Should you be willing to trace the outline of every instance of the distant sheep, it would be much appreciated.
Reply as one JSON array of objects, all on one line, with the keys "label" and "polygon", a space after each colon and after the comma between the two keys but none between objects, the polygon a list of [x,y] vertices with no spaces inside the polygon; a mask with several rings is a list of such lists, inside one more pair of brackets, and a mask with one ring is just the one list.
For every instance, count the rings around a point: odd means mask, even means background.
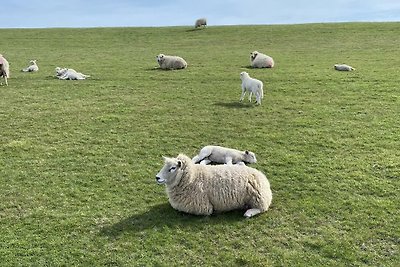
[{"label": "distant sheep", "polygon": [[36,60],[32,60],[28,63],[31,64],[26,68],[22,69],[23,72],[37,72],[39,70],[38,66],[36,62]]},{"label": "distant sheep", "polygon": [[187,63],[183,58],[176,56],[170,56],[162,54],[160,54],[156,57],[157,59],[157,61],[161,69],[169,70],[178,69],[184,69],[187,67]]},{"label": "distant sheep", "polygon": [[90,76],[91,75],[86,75],[82,73],[78,72],[77,72],[73,69],[63,68],[57,67],[55,69],[56,73],[56,77],[57,75],[58,79],[65,80],[83,80]]},{"label": "distant sheep", "polygon": [[239,209],[246,209],[244,216],[248,218],[268,210],[272,200],[272,194],[268,180],[262,172],[244,165],[205,165],[195,164],[186,156],[181,154],[176,158],[165,158],[165,164],[156,176],[157,184],[166,184],[166,190],[171,206],[175,209],[184,212],[197,215],[210,215],[216,212],[221,212]]},{"label": "distant sheep", "polygon": [[249,100],[251,103],[251,97],[253,93],[255,94],[256,98],[256,103],[261,106],[261,100],[264,96],[263,91],[263,83],[259,80],[250,77],[248,73],[246,72],[241,72],[240,74],[240,78],[242,81],[242,92],[239,102],[243,101],[246,91],[249,91]]},{"label": "distant sheep", "polygon": [[203,27],[207,26],[207,22],[206,18],[199,18],[201,19],[197,19],[195,23],[195,28],[200,28],[198,27],[205,26]]},{"label": "distant sheep", "polygon": [[335,64],[334,67],[335,70],[342,71],[352,71],[356,69],[348,65],[344,64]]},{"label": "distant sheep", "polygon": [[[5,83],[8,87],[8,78],[10,77],[9,64],[7,60],[0,54],[0,77],[3,77],[5,81]],[[1,84],[2,86],[2,83]]]},{"label": "distant sheep", "polygon": [[238,164],[255,163],[257,162],[255,154],[249,150],[241,151],[234,149],[218,146],[205,146],[200,150],[199,154],[192,159],[192,162],[196,164],[199,163],[205,165],[212,163],[229,164],[227,165]]},{"label": "distant sheep", "polygon": [[274,67],[274,62],[273,58],[269,56],[264,54],[257,51],[255,51],[250,54],[250,58],[251,66],[254,68],[270,68]]}]

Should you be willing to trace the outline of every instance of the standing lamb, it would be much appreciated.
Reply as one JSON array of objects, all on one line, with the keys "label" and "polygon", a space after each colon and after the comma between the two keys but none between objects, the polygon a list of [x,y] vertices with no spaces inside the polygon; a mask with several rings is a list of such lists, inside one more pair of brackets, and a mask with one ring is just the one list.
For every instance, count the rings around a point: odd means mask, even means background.
[{"label": "standing lamb", "polygon": [[[5,81],[5,83],[8,87],[8,79],[10,76],[9,68],[9,64],[7,60],[0,54],[0,77],[3,77]],[[2,86],[2,83],[1,84]]]},{"label": "standing lamb", "polygon": [[241,72],[240,74],[240,78],[242,81],[242,92],[239,102],[243,101],[246,91],[249,91],[249,100],[251,103],[251,97],[253,93],[255,94],[256,98],[256,103],[261,106],[261,100],[264,96],[263,91],[263,83],[259,80],[250,77],[248,73],[246,72]]},{"label": "standing lamb", "polygon": [[200,28],[198,27],[205,26],[203,27],[207,26],[207,22],[206,18],[199,18],[201,19],[197,19],[195,23],[195,28]]},{"label": "standing lamb", "polygon": [[274,67],[274,62],[273,58],[269,56],[264,54],[257,51],[255,51],[250,54],[250,58],[251,66],[254,68],[270,68]]},{"label": "standing lamb", "polygon": [[193,158],[192,162],[196,164],[199,163],[205,165],[212,163],[229,164],[227,165],[238,164],[255,163],[257,162],[255,154],[249,150],[241,151],[234,149],[218,146],[213,146],[209,145],[211,146],[206,146],[201,149],[198,155]]},{"label": "standing lamb", "polygon": [[38,66],[36,62],[36,60],[32,60],[28,63],[31,64],[26,68],[22,69],[23,72],[35,72],[39,70]]},{"label": "standing lamb", "polygon": [[157,61],[161,69],[166,69],[164,70],[171,69],[169,70],[178,69],[184,69],[187,67],[187,63],[186,62],[183,58],[176,56],[170,56],[162,54],[160,54],[156,57],[157,59]]},{"label": "standing lamb", "polygon": [[263,173],[253,168],[248,167],[244,165],[206,165],[194,164],[189,157],[181,154],[176,158],[165,158],[165,164],[156,177],[157,183],[166,185],[166,190],[171,206],[175,209],[184,212],[197,215],[210,215],[215,212],[220,212],[246,208],[244,216],[248,218],[268,210],[272,200],[272,194],[269,182]]},{"label": "standing lamb", "polygon": [[342,71],[351,71],[356,69],[348,65],[344,64],[335,64],[334,67],[335,70]]}]

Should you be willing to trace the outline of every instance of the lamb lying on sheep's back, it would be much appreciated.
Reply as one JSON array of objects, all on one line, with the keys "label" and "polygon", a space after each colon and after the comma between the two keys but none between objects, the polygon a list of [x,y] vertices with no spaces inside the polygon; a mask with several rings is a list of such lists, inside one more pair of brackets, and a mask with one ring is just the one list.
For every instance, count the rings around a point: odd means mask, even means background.
[{"label": "lamb lying on sheep's back", "polygon": [[251,65],[253,68],[270,68],[274,67],[274,62],[273,58],[269,56],[264,54],[257,51],[253,51],[250,55],[250,59]]},{"label": "lamb lying on sheep's back", "polygon": [[212,163],[227,164],[231,165],[233,164],[237,164],[256,163],[257,162],[255,154],[249,150],[241,151],[234,149],[218,146],[213,146],[209,145],[202,148],[197,156],[195,156],[192,160],[193,163],[198,163],[206,165]]},{"label": "lamb lying on sheep's back", "polygon": [[194,164],[189,157],[181,154],[176,158],[165,158],[165,164],[156,177],[157,183],[166,185],[166,190],[171,206],[175,209],[184,212],[197,215],[210,215],[216,212],[221,212],[238,209],[247,209],[243,216],[247,217],[251,217],[260,213],[267,211],[272,201],[272,194],[269,182],[263,173],[253,168],[248,167],[244,165],[206,165]]},{"label": "lamb lying on sheep's back", "polygon": [[179,69],[183,69],[187,68],[187,63],[183,58],[176,56],[170,56],[162,54],[160,54],[156,57],[157,59],[157,61],[161,69],[170,70]]}]

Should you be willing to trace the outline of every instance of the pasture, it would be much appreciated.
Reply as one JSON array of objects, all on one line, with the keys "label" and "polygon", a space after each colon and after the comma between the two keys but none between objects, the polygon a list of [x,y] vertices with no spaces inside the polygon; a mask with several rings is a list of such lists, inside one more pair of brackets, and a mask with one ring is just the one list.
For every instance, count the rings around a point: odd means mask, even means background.
[{"label": "pasture", "polygon": [[[399,23],[346,23],[338,24],[278,25],[270,26],[217,26],[195,31],[190,27],[61,29],[0,29],[0,52],[10,61],[11,75],[8,87],[0,85],[0,262],[2,266],[399,266],[400,212],[400,122],[400,48]],[[192,158],[207,143],[256,152],[258,163],[251,165],[266,174],[271,184],[273,200],[269,211],[250,219],[242,218],[244,211],[236,211],[205,217],[189,215],[176,211],[169,205],[164,187],[156,184],[155,175],[163,165],[162,157],[185,153]],[[261,107],[248,102],[240,103],[240,71],[247,71],[251,76],[264,82],[264,97]],[[155,56],[160,53],[182,56],[189,64],[186,70],[158,71]],[[276,65],[273,69],[250,69],[249,55],[254,49],[274,57]],[[92,77],[83,81],[60,81],[54,77],[55,66],[73,68]],[[36,74],[19,72],[32,59],[36,59],[40,69]],[[332,67],[338,63],[346,63],[356,68],[355,72],[337,72]]]}]

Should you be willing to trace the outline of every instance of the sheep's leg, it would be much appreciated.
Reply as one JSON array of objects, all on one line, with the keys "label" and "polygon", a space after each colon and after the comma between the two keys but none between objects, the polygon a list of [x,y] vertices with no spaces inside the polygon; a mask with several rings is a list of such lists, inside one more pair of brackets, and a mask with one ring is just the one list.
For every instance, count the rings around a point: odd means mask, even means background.
[{"label": "sheep's leg", "polygon": [[8,83],[7,76],[4,76],[6,86],[8,86]]},{"label": "sheep's leg", "polygon": [[200,164],[203,165],[207,165],[212,162],[210,161],[212,160],[206,159],[202,159],[204,160],[200,161]]},{"label": "sheep's leg", "polygon": [[232,157],[226,157],[225,159],[225,163],[228,165],[232,165]]},{"label": "sheep's leg", "polygon": [[244,217],[249,218],[254,216],[262,212],[261,211],[260,209],[252,208],[253,209],[249,209],[245,212]]},{"label": "sheep's leg", "polygon": [[249,102],[251,102],[251,98],[253,93],[254,92],[250,91],[249,96]]},{"label": "sheep's leg", "polygon": [[243,101],[246,91],[243,87],[242,89],[242,93],[239,101],[241,101],[239,102]]}]

